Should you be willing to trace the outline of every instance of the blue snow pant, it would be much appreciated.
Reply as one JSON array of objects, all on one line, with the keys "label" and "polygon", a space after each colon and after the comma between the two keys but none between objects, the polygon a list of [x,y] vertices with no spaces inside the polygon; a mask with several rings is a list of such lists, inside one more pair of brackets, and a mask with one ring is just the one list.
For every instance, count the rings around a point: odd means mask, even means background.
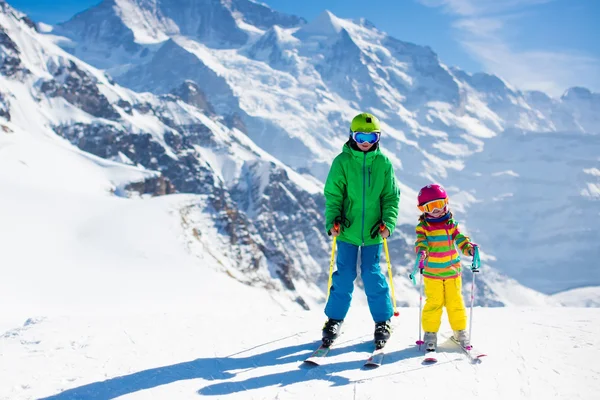
[{"label": "blue snow pant", "polygon": [[[350,306],[355,280],[357,276],[357,259],[359,247],[348,243],[337,241],[337,270],[333,273],[332,284],[329,297],[325,309],[325,313],[329,319],[341,320],[345,318]],[[374,322],[382,322],[391,319],[393,310],[388,284],[379,264],[381,248],[381,244],[366,246],[362,246],[361,253],[361,277],[363,281],[369,307]]]}]

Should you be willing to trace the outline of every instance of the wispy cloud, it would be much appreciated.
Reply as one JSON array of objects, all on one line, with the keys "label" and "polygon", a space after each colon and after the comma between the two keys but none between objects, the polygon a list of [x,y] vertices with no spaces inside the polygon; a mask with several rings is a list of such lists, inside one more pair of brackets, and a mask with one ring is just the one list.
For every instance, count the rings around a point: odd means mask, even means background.
[{"label": "wispy cloud", "polygon": [[486,71],[497,75],[520,89],[544,91],[554,96],[560,96],[569,86],[586,85],[597,91],[600,85],[600,60],[592,56],[568,50],[558,51],[551,51],[541,48],[518,50],[518,20],[535,11],[535,7],[555,0],[418,0],[423,4],[430,7],[441,7],[456,18],[453,24],[458,33],[457,37],[461,44],[473,58],[482,64]]}]

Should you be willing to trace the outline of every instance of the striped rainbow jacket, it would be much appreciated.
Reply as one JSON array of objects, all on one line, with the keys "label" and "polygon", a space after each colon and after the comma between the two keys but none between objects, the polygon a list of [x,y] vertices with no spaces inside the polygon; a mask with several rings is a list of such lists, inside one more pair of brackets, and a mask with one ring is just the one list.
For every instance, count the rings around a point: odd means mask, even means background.
[{"label": "striped rainbow jacket", "polygon": [[416,228],[417,238],[415,244],[415,250],[417,253],[424,250],[428,256],[425,262],[423,274],[426,277],[436,279],[446,279],[455,278],[461,275],[460,255],[456,249],[456,245],[464,255],[468,255],[473,247],[468,237],[460,233],[458,224],[452,217],[449,220],[435,223],[426,221],[420,221]]}]

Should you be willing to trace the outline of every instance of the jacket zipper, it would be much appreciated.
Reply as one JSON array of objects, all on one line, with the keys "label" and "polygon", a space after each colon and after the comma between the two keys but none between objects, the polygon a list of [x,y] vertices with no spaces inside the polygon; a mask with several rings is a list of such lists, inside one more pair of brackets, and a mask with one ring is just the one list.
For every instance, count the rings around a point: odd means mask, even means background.
[{"label": "jacket zipper", "polygon": [[369,167],[368,170],[368,185],[370,189],[371,186],[371,167]]},{"label": "jacket zipper", "polygon": [[366,153],[364,153],[363,162],[363,194],[362,215],[362,225],[361,234],[362,244],[364,247],[364,232],[365,218],[365,214],[366,182]]}]

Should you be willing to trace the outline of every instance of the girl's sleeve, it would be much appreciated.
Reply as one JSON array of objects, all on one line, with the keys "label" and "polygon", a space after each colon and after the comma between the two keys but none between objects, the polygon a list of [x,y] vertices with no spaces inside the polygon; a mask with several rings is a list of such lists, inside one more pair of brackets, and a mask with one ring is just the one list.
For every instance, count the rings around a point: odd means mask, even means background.
[{"label": "girl's sleeve", "polygon": [[327,234],[330,234],[330,231],[334,224],[335,219],[342,216],[343,199],[346,188],[346,178],[340,162],[339,157],[336,157],[333,162],[326,181],[324,189],[325,203],[325,218],[326,226],[325,226]]},{"label": "girl's sleeve", "polygon": [[473,247],[471,243],[470,238],[464,235],[460,232],[459,225],[456,221],[454,224],[454,229],[453,238],[460,251],[465,255],[471,255],[471,250],[472,252]]},{"label": "girl's sleeve", "polygon": [[427,238],[426,233],[422,225],[422,223],[419,223],[416,228],[416,238],[417,236],[415,243],[415,252],[418,253],[421,251],[428,251],[429,246]]},{"label": "girl's sleeve", "polygon": [[400,191],[398,187],[392,164],[388,160],[388,167],[386,170],[386,182],[381,195],[381,201],[382,220],[388,229],[391,235],[395,228],[397,222],[400,197]]}]

